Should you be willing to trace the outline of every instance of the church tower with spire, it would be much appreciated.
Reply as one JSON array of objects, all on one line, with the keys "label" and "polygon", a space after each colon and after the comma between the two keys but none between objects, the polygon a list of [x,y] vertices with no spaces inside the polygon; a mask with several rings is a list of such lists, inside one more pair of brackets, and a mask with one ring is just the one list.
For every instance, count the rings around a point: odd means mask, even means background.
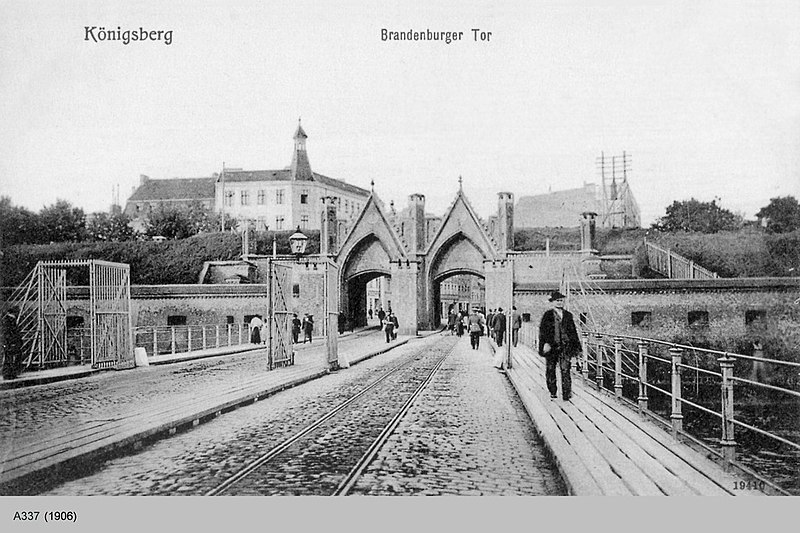
[{"label": "church tower with spire", "polygon": [[312,171],[310,165],[306,149],[306,140],[308,137],[304,131],[298,119],[298,126],[294,138],[294,149],[292,161],[290,167],[292,181],[314,181],[314,176]]}]

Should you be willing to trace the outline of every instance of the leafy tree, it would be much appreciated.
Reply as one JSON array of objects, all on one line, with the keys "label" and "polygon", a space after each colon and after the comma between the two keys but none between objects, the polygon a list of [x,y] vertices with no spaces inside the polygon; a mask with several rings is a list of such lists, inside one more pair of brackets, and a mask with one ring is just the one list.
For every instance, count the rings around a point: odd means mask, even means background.
[{"label": "leafy tree", "polygon": [[14,206],[10,198],[3,195],[0,199],[0,234],[2,234],[3,245],[8,246],[18,244],[36,243],[36,237],[41,234],[39,219],[38,215],[25,208],[18,206]]},{"label": "leafy tree", "polygon": [[767,219],[767,230],[772,233],[785,233],[800,229],[800,205],[797,199],[792,196],[770,198],[770,203],[759,211],[756,215],[759,219]]},{"label": "leafy tree", "polygon": [[722,208],[716,204],[716,200],[709,202],[702,202],[693,198],[687,201],[676,201],[666,208],[666,215],[653,224],[653,228],[664,231],[682,231],[708,233],[716,233],[720,231],[737,229],[742,226],[743,220],[735,215],[731,211]]},{"label": "leafy tree", "polygon": [[85,223],[86,219],[84,211],[74,206],[66,200],[58,199],[55,204],[45,207],[40,212],[39,217],[41,225],[41,233],[39,237],[39,242],[79,242],[85,239],[86,235]]},{"label": "leafy tree", "polygon": [[188,214],[187,210],[175,207],[166,207],[162,205],[150,214],[146,227],[145,234],[151,237],[158,236],[162,236],[168,239],[184,239],[194,234],[191,221]]},{"label": "leafy tree", "polygon": [[136,238],[136,233],[130,226],[131,219],[123,213],[116,213],[110,214],[103,212],[95,213],[87,227],[87,232],[89,240],[98,241],[117,242],[133,240]]},{"label": "leafy tree", "polygon": [[[163,236],[169,239],[183,239],[201,233],[211,233],[220,231],[220,224],[219,217],[200,203],[196,202],[186,206],[159,206],[148,218],[145,232],[146,236]],[[237,225],[237,220],[225,214],[226,230],[234,229]]]}]

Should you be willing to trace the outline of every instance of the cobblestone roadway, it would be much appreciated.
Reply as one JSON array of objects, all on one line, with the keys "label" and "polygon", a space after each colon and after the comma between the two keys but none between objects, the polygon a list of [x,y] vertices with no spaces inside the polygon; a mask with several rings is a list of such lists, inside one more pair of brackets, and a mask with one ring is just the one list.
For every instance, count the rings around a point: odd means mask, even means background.
[{"label": "cobblestone roadway", "polygon": [[[476,352],[469,349],[468,339],[464,338],[443,368],[441,377],[433,382],[418,407],[412,408],[409,421],[400,424],[401,435],[392,439],[355,492],[372,494],[562,494],[564,489],[552,465],[547,461],[522,408],[504,377],[493,369],[486,349]],[[107,461],[97,473],[59,486],[44,494],[63,495],[146,495],[203,494],[255,458],[314,420],[349,393],[371,381],[401,358],[412,354],[423,344],[434,339],[416,341],[349,369],[280,393],[256,404],[236,410],[206,424],[143,448],[138,454]],[[286,487],[282,494],[309,493],[302,485],[315,482],[298,472],[287,472],[282,476]]]},{"label": "cobblestone roadway", "polygon": [[[260,350],[243,353],[117,372],[105,372],[85,378],[11,390],[0,390],[0,449],[8,449],[21,440],[56,434],[73,425],[88,421],[115,419],[154,409],[167,404],[228,388],[253,377],[254,372],[266,372],[266,351]],[[358,342],[361,348],[381,349],[385,346],[381,331],[362,337],[349,336],[339,340],[342,351],[346,353],[351,343]],[[298,351],[295,361],[296,365],[325,367],[324,345],[319,345]]]},{"label": "cobblestone roadway", "polygon": [[419,397],[354,488],[352,494],[389,495],[549,495],[566,494],[566,488],[543,450],[543,445],[535,433],[518,397],[504,375],[494,370],[486,346],[477,351],[470,349],[468,338],[463,338],[424,393]]},{"label": "cobblestone roadway", "polygon": [[[139,453],[106,461],[94,474],[64,483],[43,494],[56,495],[200,495],[215,487],[250,462],[312,422],[348,396],[374,380],[387,368],[439,337],[435,336],[429,339],[417,340],[350,368],[281,392],[254,404],[227,413],[212,421],[143,448]],[[285,480],[290,486],[294,477],[290,472]]]}]

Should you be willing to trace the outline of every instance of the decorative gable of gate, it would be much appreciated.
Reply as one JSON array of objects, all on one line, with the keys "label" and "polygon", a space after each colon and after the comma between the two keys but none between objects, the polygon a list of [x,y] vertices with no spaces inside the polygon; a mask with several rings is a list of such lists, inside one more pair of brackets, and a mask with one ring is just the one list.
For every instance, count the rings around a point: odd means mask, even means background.
[{"label": "decorative gable of gate", "polygon": [[380,265],[385,265],[384,268],[388,268],[388,261],[408,260],[408,258],[403,246],[388,220],[381,202],[373,192],[368,199],[359,216],[342,244],[337,255],[337,262],[343,270],[343,274],[348,277],[365,268],[372,270],[380,269]]},{"label": "decorative gable of gate", "polygon": [[462,190],[459,190],[455,199],[444,216],[439,229],[427,248],[426,255],[432,261],[431,266],[437,269],[437,265],[446,268],[449,261],[442,253],[449,255],[451,251],[456,252],[460,249],[477,260],[479,253],[482,260],[500,259],[500,254],[476,213],[469,203]]}]

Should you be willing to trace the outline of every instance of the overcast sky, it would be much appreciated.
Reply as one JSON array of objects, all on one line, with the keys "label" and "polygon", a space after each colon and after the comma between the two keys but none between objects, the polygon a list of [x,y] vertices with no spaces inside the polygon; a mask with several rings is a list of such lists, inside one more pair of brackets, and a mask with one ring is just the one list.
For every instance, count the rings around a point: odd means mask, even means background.
[{"label": "overcast sky", "polygon": [[[722,206],[751,217],[774,196],[800,195],[800,1],[657,2],[623,1],[336,2],[298,1],[160,2],[0,1],[0,194],[35,211],[63,197],[89,212],[107,209],[118,183],[123,204],[142,173],[154,178],[209,176],[225,165],[253,170],[285,168],[290,163],[294,130],[301,116],[313,171],[365,187],[374,179],[378,196],[404,206],[410,193],[426,194],[428,211],[442,214],[453,198],[462,174],[466,193],[482,217],[495,211],[498,191],[511,191],[518,197],[600,181],[594,160],[600,155],[632,154],[631,187],[648,225],[674,200],[719,198]],[[172,31],[172,42],[86,41],[86,26]],[[464,31],[458,42],[382,42],[381,29],[395,30]],[[489,41],[474,42],[471,28],[493,33]]]}]

